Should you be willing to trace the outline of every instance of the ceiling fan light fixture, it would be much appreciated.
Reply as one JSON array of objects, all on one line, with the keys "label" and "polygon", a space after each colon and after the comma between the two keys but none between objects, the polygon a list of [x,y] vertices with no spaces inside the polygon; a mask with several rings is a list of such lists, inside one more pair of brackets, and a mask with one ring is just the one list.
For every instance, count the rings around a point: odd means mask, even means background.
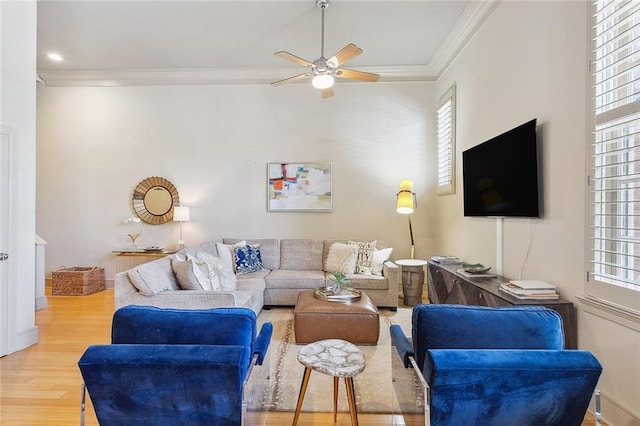
[{"label": "ceiling fan light fixture", "polygon": [[319,74],[321,75],[316,75],[312,80],[312,85],[317,89],[326,89],[332,87],[334,84],[334,77],[328,74]]},{"label": "ceiling fan light fixture", "polygon": [[335,81],[335,77],[346,79],[373,82],[378,81],[380,76],[377,74],[343,68],[339,67],[356,57],[362,53],[362,49],[352,43],[348,44],[339,51],[333,56],[328,59],[324,56],[324,22],[325,10],[328,6],[330,0],[314,0],[322,12],[321,27],[321,42],[320,57],[312,62],[285,51],[278,51],[274,55],[289,61],[308,68],[306,73],[287,78],[271,83],[272,85],[277,86],[285,83],[289,83],[307,77],[312,77],[312,84],[314,88],[321,90],[321,94],[322,98],[328,98],[333,96],[333,86]]}]

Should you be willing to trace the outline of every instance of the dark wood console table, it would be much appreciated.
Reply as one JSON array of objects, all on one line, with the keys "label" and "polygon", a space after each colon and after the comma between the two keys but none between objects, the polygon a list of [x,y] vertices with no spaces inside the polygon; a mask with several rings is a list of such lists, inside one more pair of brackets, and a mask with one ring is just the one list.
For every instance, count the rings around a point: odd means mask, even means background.
[{"label": "dark wood console table", "polygon": [[428,267],[428,294],[430,303],[439,304],[455,304],[489,306],[495,307],[499,306],[530,305],[545,306],[558,312],[562,318],[565,338],[565,349],[577,349],[577,324],[575,308],[572,303],[564,299],[550,300],[523,300],[513,297],[498,289],[500,284],[510,280],[501,276],[490,278],[469,278],[457,272],[461,265],[455,265],[439,264],[429,260]]}]

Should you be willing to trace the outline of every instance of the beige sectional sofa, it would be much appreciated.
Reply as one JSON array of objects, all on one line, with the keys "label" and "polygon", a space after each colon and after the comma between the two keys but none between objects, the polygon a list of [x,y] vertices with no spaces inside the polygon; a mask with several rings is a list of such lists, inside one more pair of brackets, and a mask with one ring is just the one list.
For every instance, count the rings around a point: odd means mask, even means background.
[{"label": "beige sectional sofa", "polygon": [[[220,256],[215,243],[233,244],[242,241],[259,247],[263,269],[245,274],[235,274],[236,290],[181,290],[172,268],[173,255],[140,265],[130,270],[115,275],[115,308],[131,304],[183,308],[202,308],[231,306],[252,308],[257,314],[263,307],[280,306],[294,306],[300,291],[325,286],[333,271],[324,271],[330,247],[334,243],[344,243],[360,240],[276,239],[243,239],[224,238],[178,252],[177,256],[188,254],[195,256],[203,252],[213,256]],[[382,265],[382,275],[348,275],[353,287],[365,291],[377,306],[397,309],[398,299],[398,268],[392,261],[385,261]],[[388,248],[384,241],[376,240],[376,250]]]}]

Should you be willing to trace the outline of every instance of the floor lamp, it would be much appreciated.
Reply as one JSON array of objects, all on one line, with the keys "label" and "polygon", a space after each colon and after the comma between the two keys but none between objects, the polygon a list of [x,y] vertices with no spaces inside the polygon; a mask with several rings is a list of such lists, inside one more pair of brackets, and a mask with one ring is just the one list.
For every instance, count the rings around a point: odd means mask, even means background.
[{"label": "floor lamp", "polygon": [[177,243],[178,247],[181,251],[185,246],[185,243],[183,239],[183,222],[186,222],[190,221],[190,216],[189,207],[183,206],[175,206],[174,211],[173,221],[180,222],[179,235],[179,239]]},{"label": "floor lamp", "polygon": [[414,259],[414,251],[415,247],[410,214],[413,213],[414,209],[417,205],[416,195],[413,191],[413,182],[410,180],[402,180],[400,184],[400,189],[397,195],[397,213],[408,215],[409,230],[411,243],[410,258]]}]

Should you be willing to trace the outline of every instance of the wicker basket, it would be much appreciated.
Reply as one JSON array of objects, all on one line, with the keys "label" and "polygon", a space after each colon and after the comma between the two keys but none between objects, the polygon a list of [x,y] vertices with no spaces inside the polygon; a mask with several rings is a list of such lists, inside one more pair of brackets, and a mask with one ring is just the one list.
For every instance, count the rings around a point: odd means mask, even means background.
[{"label": "wicker basket", "polygon": [[104,279],[104,267],[75,267],[58,269],[52,272],[52,295],[86,295],[95,293],[104,290],[105,286]]}]

